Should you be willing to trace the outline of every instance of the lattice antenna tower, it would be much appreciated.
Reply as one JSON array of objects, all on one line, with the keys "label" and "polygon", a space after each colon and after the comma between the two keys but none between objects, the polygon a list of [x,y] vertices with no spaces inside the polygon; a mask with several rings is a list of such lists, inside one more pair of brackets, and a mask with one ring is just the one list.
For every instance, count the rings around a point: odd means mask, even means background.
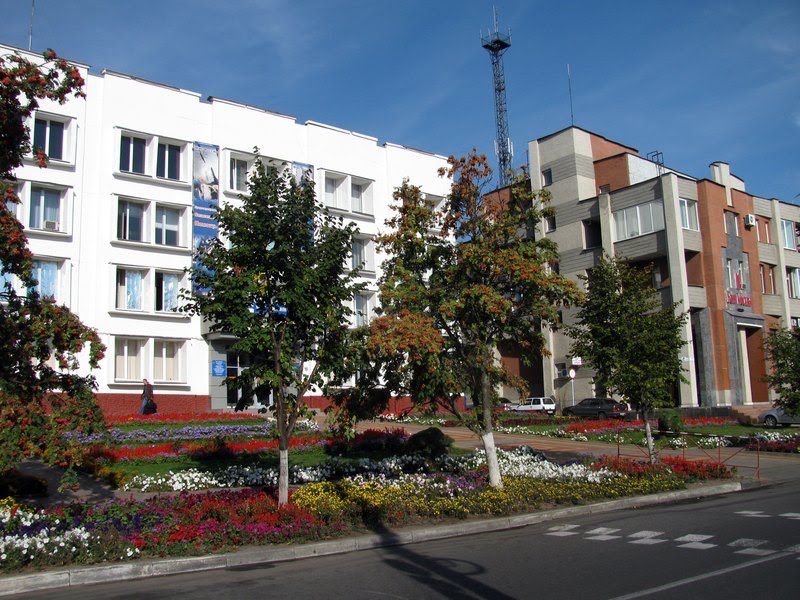
[{"label": "lattice antenna tower", "polygon": [[510,184],[510,175],[512,167],[513,153],[513,146],[509,134],[506,99],[506,87],[502,55],[511,45],[510,28],[508,35],[500,34],[498,24],[497,12],[495,8],[493,12],[494,22],[494,31],[481,36],[481,46],[489,52],[492,66],[495,98],[496,131],[495,148],[498,161],[499,180],[500,188]]}]

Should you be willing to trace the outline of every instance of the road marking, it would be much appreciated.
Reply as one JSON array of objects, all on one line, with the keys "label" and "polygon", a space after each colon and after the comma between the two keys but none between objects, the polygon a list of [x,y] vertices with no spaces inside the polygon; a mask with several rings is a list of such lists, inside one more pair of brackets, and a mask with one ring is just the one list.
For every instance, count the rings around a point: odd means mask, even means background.
[{"label": "road marking", "polygon": [[669,541],[666,539],[657,537],[666,533],[661,531],[656,531],[644,530],[627,536],[634,539],[628,542],[632,544],[652,545]]},{"label": "road marking", "polygon": [[766,549],[758,547],[768,543],[768,541],[748,538],[741,538],[727,545],[730,547],[743,549],[734,552],[737,554],[760,556],[765,556],[776,553],[777,550]]},{"label": "road marking", "polygon": [[585,532],[587,536],[586,539],[600,541],[607,541],[615,539],[620,539],[622,535],[611,535],[621,530],[617,528],[613,528],[599,527]]},{"label": "road marking", "polygon": [[675,539],[676,542],[687,542],[679,545],[678,547],[683,548],[705,550],[716,546],[716,544],[704,543],[703,542],[713,537],[712,535],[694,534],[689,534]]},{"label": "road marking", "polygon": [[610,599],[611,600],[631,600],[669,590],[685,585],[722,575],[784,557],[789,555],[789,553],[784,552],[765,557],[760,558],[748,562],[684,579],[675,581],[659,586],[642,590]]},{"label": "road marking", "polygon": [[800,513],[783,513],[779,515],[779,516],[795,520],[800,520]]},{"label": "road marking", "polygon": [[768,518],[772,516],[763,512],[765,511],[738,511],[734,513],[745,517],[758,518]]},{"label": "road marking", "polygon": [[563,524],[565,525],[560,525],[549,528],[547,535],[556,536],[566,536],[577,535],[579,532],[571,530],[581,527],[579,525],[571,524]]}]

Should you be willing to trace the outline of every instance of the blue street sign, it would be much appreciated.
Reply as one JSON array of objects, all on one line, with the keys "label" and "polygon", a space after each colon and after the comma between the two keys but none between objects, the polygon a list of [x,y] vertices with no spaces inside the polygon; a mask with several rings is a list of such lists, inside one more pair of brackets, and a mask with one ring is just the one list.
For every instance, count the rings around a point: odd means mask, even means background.
[{"label": "blue street sign", "polygon": [[227,371],[226,360],[211,360],[211,375],[215,377],[225,377]]}]

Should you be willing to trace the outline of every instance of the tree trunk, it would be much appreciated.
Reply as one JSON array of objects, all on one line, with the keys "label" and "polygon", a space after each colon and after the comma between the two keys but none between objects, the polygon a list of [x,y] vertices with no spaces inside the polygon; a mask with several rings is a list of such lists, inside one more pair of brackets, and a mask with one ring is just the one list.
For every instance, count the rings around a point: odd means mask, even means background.
[{"label": "tree trunk", "polygon": [[481,435],[486,455],[486,459],[489,473],[489,485],[494,488],[499,489],[503,489],[503,485],[500,472],[496,449],[494,441],[493,432],[490,431]]},{"label": "tree trunk", "polygon": [[494,488],[499,489],[503,489],[503,485],[501,477],[497,455],[497,450],[494,441],[492,420],[491,383],[487,373],[483,372],[481,376],[481,403],[483,414],[483,429],[481,436],[485,451],[489,478],[489,485]]},{"label": "tree trunk", "polygon": [[647,446],[648,450],[649,460],[651,464],[655,464],[657,461],[651,427],[649,420],[649,413],[647,409],[643,407],[641,411],[642,415],[645,425],[645,429]]},{"label": "tree trunk", "polygon": [[[288,448],[280,447],[279,450],[279,469],[278,492],[278,501],[279,505],[284,505],[288,503],[288,487],[289,479],[288,456]],[[285,444],[282,443],[279,445],[283,446]]]}]

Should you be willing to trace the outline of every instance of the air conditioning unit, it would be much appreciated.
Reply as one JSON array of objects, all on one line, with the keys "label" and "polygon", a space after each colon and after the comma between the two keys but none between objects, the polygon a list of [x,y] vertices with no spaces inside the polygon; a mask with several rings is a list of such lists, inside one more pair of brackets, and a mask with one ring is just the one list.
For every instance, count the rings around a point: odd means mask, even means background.
[{"label": "air conditioning unit", "polygon": [[44,220],[44,229],[50,231],[59,231],[59,223],[55,221]]},{"label": "air conditioning unit", "polygon": [[756,220],[756,216],[753,214],[746,214],[744,219],[744,223],[746,227],[751,227],[756,226],[757,221]]}]

